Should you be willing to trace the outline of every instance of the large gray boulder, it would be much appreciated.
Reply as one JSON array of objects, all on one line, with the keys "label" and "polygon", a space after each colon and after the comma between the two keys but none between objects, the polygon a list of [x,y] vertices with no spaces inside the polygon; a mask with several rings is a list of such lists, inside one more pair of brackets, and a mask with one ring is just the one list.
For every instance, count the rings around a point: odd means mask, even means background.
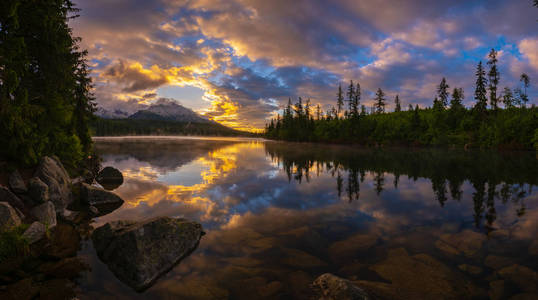
[{"label": "large gray boulder", "polygon": [[341,278],[329,273],[325,273],[317,278],[313,283],[314,290],[319,294],[319,299],[328,300],[366,300],[370,298],[366,292],[350,281],[345,279]]},{"label": "large gray boulder", "polygon": [[10,174],[9,179],[9,185],[12,191],[18,194],[23,194],[27,192],[27,188],[25,183],[21,175],[18,171],[17,169]]},{"label": "large gray boulder", "polygon": [[0,230],[2,229],[6,229],[12,227],[17,226],[21,224],[21,220],[18,215],[14,208],[6,202],[0,202]]},{"label": "large gray boulder", "polygon": [[28,194],[32,200],[36,203],[44,203],[48,201],[49,201],[49,190],[48,185],[43,182],[42,180],[37,177],[32,177],[28,182]]},{"label": "large gray boulder", "polygon": [[18,209],[21,211],[25,211],[25,206],[21,199],[20,199],[13,193],[7,187],[0,185],[0,201],[7,202],[14,208]]},{"label": "large gray boulder", "polygon": [[72,202],[73,198],[70,185],[70,178],[60,161],[56,158],[44,157],[41,162],[36,171],[35,176],[45,183],[48,187],[50,201],[52,201],[55,207],[57,213],[60,213]]},{"label": "large gray boulder", "polygon": [[55,227],[57,223],[56,212],[53,203],[49,201],[35,207],[31,210],[32,215],[41,223],[45,224],[50,228],[51,228]]},{"label": "large gray boulder", "polygon": [[85,206],[93,207],[97,209],[97,214],[94,216],[101,216],[110,212],[120,207],[124,202],[119,196],[114,193],[105,190],[101,188],[89,185],[85,183],[81,183],[78,185],[79,189],[79,194],[81,203]]},{"label": "large gray boulder", "polygon": [[96,181],[100,184],[106,189],[108,190],[112,190],[118,187],[122,184],[124,179],[122,174],[118,169],[108,166],[99,172],[96,178]]},{"label": "large gray boulder", "polygon": [[120,280],[137,291],[141,291],[151,286],[157,278],[167,272],[183,258],[190,254],[197,246],[203,233],[202,226],[198,223],[183,219],[164,217],[158,217],[141,222],[125,221],[117,221],[108,223],[96,229],[92,236],[93,243],[99,257]]},{"label": "large gray boulder", "polygon": [[23,237],[27,240],[29,244],[33,244],[41,240],[41,239],[45,237],[46,233],[46,227],[45,225],[37,221],[32,223],[28,229],[23,233]]}]

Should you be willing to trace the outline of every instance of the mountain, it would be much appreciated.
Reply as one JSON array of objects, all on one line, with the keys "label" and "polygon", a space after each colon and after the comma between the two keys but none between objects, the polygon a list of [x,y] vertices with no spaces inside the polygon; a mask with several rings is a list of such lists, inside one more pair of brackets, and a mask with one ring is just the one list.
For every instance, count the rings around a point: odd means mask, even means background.
[{"label": "mountain", "polygon": [[98,116],[105,119],[123,119],[129,117],[129,113],[122,111],[118,109],[112,110],[114,111],[107,110],[101,107],[98,107],[97,111],[94,113]]},{"label": "mountain", "polygon": [[154,104],[144,110],[140,110],[128,117],[129,119],[140,120],[147,120],[170,121],[182,122],[203,123],[214,123],[214,122],[196,113],[190,109],[183,107],[183,106],[172,101],[167,102]]}]

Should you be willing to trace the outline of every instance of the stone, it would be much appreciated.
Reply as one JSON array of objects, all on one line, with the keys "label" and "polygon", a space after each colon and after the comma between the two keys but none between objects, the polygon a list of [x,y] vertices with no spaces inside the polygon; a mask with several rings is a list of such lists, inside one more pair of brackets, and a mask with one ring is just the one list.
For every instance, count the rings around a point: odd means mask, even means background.
[{"label": "stone", "polygon": [[49,229],[54,227],[57,225],[56,212],[53,204],[49,201],[48,201],[44,203],[33,208],[32,208],[31,212],[34,217],[41,223],[46,225]]},{"label": "stone", "polygon": [[14,170],[9,176],[9,186],[13,192],[17,193],[18,194],[23,194],[27,192],[27,188],[25,183],[21,175],[18,171],[19,170]]},{"label": "stone", "polygon": [[531,293],[538,293],[538,274],[534,271],[528,267],[516,264],[503,268],[496,272],[500,277],[511,282],[515,284],[523,291]]},{"label": "stone", "polygon": [[484,265],[490,268],[495,269],[500,269],[508,266],[514,264],[514,260],[510,258],[501,256],[493,255],[488,255],[485,259],[484,261]]},{"label": "stone", "polygon": [[61,163],[57,158],[43,157],[35,173],[35,177],[37,177],[47,185],[50,199],[53,203],[58,214],[61,213],[73,200],[70,183],[70,178],[67,172]]},{"label": "stone", "polygon": [[48,246],[45,250],[46,255],[56,258],[63,258],[75,256],[80,247],[80,240],[81,240],[79,232],[72,225],[63,223],[58,223],[52,232],[51,237],[51,241]]},{"label": "stone", "polygon": [[534,240],[530,245],[528,249],[529,254],[534,256],[538,256],[538,240]]},{"label": "stone", "polygon": [[475,287],[471,284],[465,281],[462,273],[452,269],[434,258],[426,254],[409,255],[404,248],[397,248],[388,250],[388,256],[385,260],[369,268],[378,274],[384,279],[392,283],[392,287],[398,290],[402,298],[407,299],[441,299],[452,298],[457,299],[479,297],[486,292]]},{"label": "stone", "polygon": [[316,257],[311,255],[308,253],[301,250],[289,248],[281,248],[281,259],[280,260],[282,263],[295,268],[313,268],[325,266],[328,264]]},{"label": "stone", "polygon": [[111,190],[115,189],[120,186],[123,182],[124,181],[122,173],[117,169],[109,166],[108,166],[99,172],[96,178],[96,181],[106,189]]},{"label": "stone", "polygon": [[455,255],[464,255],[468,257],[474,256],[482,247],[487,238],[485,235],[471,230],[463,230],[462,232],[453,234],[444,234],[435,242],[435,246],[440,250],[448,254]]},{"label": "stone", "polygon": [[39,272],[40,272],[46,275],[58,278],[74,278],[79,276],[82,272],[90,269],[89,265],[77,257],[69,257],[56,262],[51,262],[43,264],[39,268]]},{"label": "stone", "polygon": [[33,283],[31,278],[26,278],[8,286],[5,290],[0,292],[0,299],[18,299],[16,300],[22,299],[26,300],[35,299],[39,294],[39,288]]},{"label": "stone", "polygon": [[329,249],[329,253],[332,260],[339,262],[346,261],[356,256],[357,252],[359,252],[367,250],[375,245],[378,239],[377,235],[367,234],[358,234],[350,237],[344,240],[338,241],[333,243]]},{"label": "stone", "polygon": [[31,199],[36,203],[44,203],[48,201],[49,201],[49,189],[47,185],[40,179],[37,177],[32,177],[28,182],[28,193]]},{"label": "stone", "polygon": [[28,229],[23,233],[23,238],[27,239],[27,240],[29,244],[33,244],[39,241],[46,236],[46,227],[45,225],[37,221],[32,223]]},{"label": "stone", "polygon": [[459,269],[472,275],[477,275],[481,273],[482,273],[482,268],[479,268],[481,267],[465,264],[462,264],[458,265],[458,267]]},{"label": "stone", "polygon": [[21,220],[19,216],[13,207],[6,202],[0,202],[0,229],[5,229],[20,225],[21,224]]},{"label": "stone", "polygon": [[149,287],[162,275],[168,271],[196,248],[203,233],[202,226],[198,223],[179,218],[159,217],[140,222],[124,221],[117,221],[108,223],[96,229],[92,235],[92,241],[99,257],[109,268],[115,274],[117,278],[137,291],[141,291]]},{"label": "stone", "polygon": [[522,294],[518,294],[509,298],[509,300],[534,300],[538,299],[538,294],[534,293],[520,293]]},{"label": "stone", "polygon": [[488,294],[491,300],[499,300],[505,298],[505,281],[503,280],[496,280],[489,283],[490,288],[488,292]]},{"label": "stone", "polygon": [[317,278],[312,284],[316,292],[318,292],[320,299],[331,300],[366,300],[370,298],[366,292],[362,289],[350,281],[345,279],[341,278],[329,273],[325,273]]},{"label": "stone", "polygon": [[0,202],[5,202],[9,203],[10,206],[21,211],[25,211],[25,206],[21,199],[19,198],[13,193],[7,187],[0,185]]},{"label": "stone", "polygon": [[[124,201],[118,196],[116,194],[94,186],[89,185],[85,183],[80,183],[82,184],[78,185],[79,189],[80,200],[83,205],[87,205],[92,213],[95,213],[94,217],[102,216],[111,212],[123,205]],[[91,209],[92,205],[95,209]]]}]

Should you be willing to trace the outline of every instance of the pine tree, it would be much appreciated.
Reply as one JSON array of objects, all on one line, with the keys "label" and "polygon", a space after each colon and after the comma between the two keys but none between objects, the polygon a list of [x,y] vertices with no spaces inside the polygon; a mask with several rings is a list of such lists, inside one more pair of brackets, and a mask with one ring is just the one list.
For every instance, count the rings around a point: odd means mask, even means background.
[{"label": "pine tree", "polygon": [[[438,93],[439,107],[443,108],[443,109],[447,107],[448,103],[449,94],[448,92],[449,86],[447,83],[445,78],[443,77],[441,82],[437,90]],[[435,108],[435,104],[434,102],[434,106]]]},{"label": "pine tree", "polygon": [[512,91],[509,87],[505,87],[503,93],[503,103],[506,109],[507,108],[512,108],[514,103],[514,98],[512,92]]},{"label": "pine tree", "polygon": [[317,104],[316,109],[316,119],[319,120],[321,119],[322,113],[321,107],[320,104]]},{"label": "pine tree", "polygon": [[346,93],[349,109],[350,113],[351,111],[355,96],[355,91],[354,84],[352,80],[350,80],[350,85],[349,85]]},{"label": "pine tree", "polygon": [[408,111],[412,111],[413,109],[413,108],[412,104],[409,104],[408,109]]},{"label": "pine tree", "polygon": [[349,107],[350,115],[353,119],[359,115],[359,109],[361,94],[361,90],[359,82],[357,82],[355,91],[354,91],[352,99],[349,103]]},{"label": "pine tree", "polygon": [[395,112],[400,112],[401,110],[401,105],[398,93],[395,98]]},{"label": "pine tree", "polygon": [[529,76],[525,73],[524,73],[520,75],[520,80],[523,84],[524,88],[524,92],[520,94],[521,102],[521,106],[524,107],[528,101],[527,89],[530,85],[530,80]]},{"label": "pine tree", "polygon": [[376,114],[377,113],[384,113],[385,111],[385,99],[384,97],[385,95],[381,88],[378,88],[377,92],[376,93],[375,103],[374,105]]},{"label": "pine tree", "polygon": [[477,67],[476,76],[477,77],[476,82],[475,97],[476,103],[474,107],[475,111],[482,115],[486,112],[487,107],[486,88],[487,81],[485,77],[485,72],[482,65],[482,62],[480,61]]},{"label": "pine tree", "polygon": [[453,110],[459,110],[464,108],[462,102],[464,98],[464,93],[463,88],[454,88],[452,95],[452,98],[450,102],[450,109]]},{"label": "pine tree", "polygon": [[344,101],[343,92],[340,84],[338,89],[337,98],[337,118],[339,114],[340,115],[342,109],[344,105]]},{"label": "pine tree", "polygon": [[498,107],[497,102],[498,102],[497,95],[497,86],[500,79],[500,75],[497,66],[497,51],[492,48],[488,56],[490,60],[486,63],[491,67],[488,73],[489,84],[490,98],[490,105],[495,111]]}]

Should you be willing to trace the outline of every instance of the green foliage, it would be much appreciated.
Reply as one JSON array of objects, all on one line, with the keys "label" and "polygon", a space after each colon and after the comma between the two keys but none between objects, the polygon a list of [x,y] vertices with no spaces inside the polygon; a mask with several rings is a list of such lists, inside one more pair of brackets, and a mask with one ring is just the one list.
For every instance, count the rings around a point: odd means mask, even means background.
[{"label": "green foliage", "polygon": [[267,138],[291,141],[323,142],[334,143],[348,143],[368,145],[401,145],[412,146],[417,145],[432,146],[469,145],[480,148],[533,149],[537,139],[535,131],[538,126],[538,107],[499,109],[495,114],[490,114],[483,120],[476,120],[474,111],[461,106],[455,106],[449,110],[421,109],[417,106],[414,110],[380,114],[361,115],[357,118],[337,119],[329,115],[319,120],[305,118],[296,114],[287,114],[267,126],[265,134]]},{"label": "green foliage", "polygon": [[26,224],[21,224],[21,225],[0,231],[0,263],[6,260],[13,258],[27,255],[29,252],[29,244],[27,240],[23,237],[23,233],[30,226]]},{"label": "green foliage", "polygon": [[7,0],[2,2],[0,12],[0,122],[0,145],[0,156],[20,164],[29,165],[36,163],[41,155],[57,155],[66,163],[73,164],[82,158],[84,153],[89,152],[91,148],[91,138],[88,132],[87,122],[92,118],[94,109],[93,99],[90,92],[91,84],[85,59],[86,52],[79,49],[78,44],[80,39],[72,36],[72,32],[67,23],[71,14],[78,12],[70,0]]}]

